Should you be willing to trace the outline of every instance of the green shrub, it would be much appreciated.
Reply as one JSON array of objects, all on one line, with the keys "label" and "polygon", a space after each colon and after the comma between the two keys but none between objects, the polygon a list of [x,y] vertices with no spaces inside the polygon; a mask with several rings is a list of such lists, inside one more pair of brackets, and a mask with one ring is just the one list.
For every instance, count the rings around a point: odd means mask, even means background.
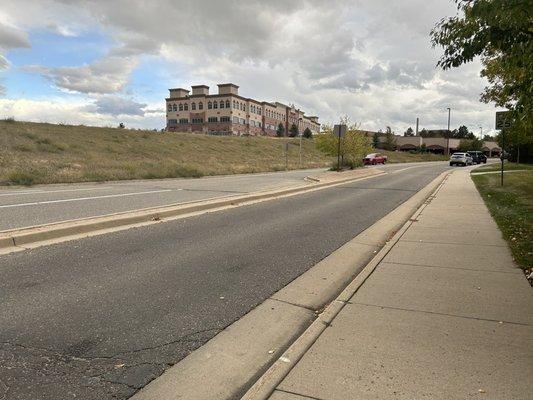
[{"label": "green shrub", "polygon": [[8,183],[14,185],[22,185],[29,186],[33,185],[37,177],[34,173],[27,172],[25,171],[14,171],[8,175]]}]

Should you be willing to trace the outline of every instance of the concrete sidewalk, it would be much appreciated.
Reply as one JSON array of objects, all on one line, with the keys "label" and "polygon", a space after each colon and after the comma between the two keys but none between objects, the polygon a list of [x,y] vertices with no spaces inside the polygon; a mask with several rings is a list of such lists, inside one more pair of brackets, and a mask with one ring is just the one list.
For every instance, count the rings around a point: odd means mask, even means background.
[{"label": "concrete sidewalk", "polygon": [[469,176],[469,168],[452,173],[431,201],[418,216],[327,328],[278,386],[269,399],[275,400],[418,399],[531,399],[533,391],[533,333],[532,329],[533,291],[521,271],[515,266],[508,248]]}]

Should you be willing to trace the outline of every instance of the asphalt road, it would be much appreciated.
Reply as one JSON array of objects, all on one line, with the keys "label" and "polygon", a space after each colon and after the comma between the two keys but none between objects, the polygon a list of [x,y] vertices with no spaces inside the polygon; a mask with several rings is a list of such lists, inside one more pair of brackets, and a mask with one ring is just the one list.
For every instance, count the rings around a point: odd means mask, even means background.
[{"label": "asphalt road", "polygon": [[168,222],[0,256],[0,399],[97,399],[126,398],[260,303],[407,199],[449,167],[444,163],[391,167],[388,174],[323,190]]},{"label": "asphalt road", "polygon": [[93,183],[46,185],[41,185],[30,188],[0,188],[0,231],[68,220],[97,216],[140,209],[244,194],[256,191],[274,189],[304,183],[303,177],[325,170],[323,169],[251,174],[208,177],[197,179],[179,179],[145,180]]}]

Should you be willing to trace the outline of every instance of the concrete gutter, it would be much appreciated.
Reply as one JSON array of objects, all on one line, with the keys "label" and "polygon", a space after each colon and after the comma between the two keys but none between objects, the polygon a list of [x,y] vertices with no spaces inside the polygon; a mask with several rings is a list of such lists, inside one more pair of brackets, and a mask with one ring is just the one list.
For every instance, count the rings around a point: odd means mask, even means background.
[{"label": "concrete gutter", "polygon": [[308,183],[294,187],[258,192],[252,194],[229,196],[217,199],[158,207],[62,222],[0,232],[0,254],[3,254],[60,242],[127,229],[137,226],[142,226],[198,214],[210,211],[215,211],[260,202],[322,189],[383,174],[386,172],[370,169],[361,169],[347,177],[343,176],[338,179],[322,181],[315,179],[314,183]]},{"label": "concrete gutter", "polygon": [[405,222],[416,218],[416,212],[442,183],[450,172],[445,172],[401,205],[282,289],[171,368],[132,397],[133,400],[175,400],[179,399],[200,400],[238,399],[245,394],[245,399],[266,399],[278,384],[336,315],[350,296],[351,292],[361,285],[399,237],[398,229],[403,232]]}]

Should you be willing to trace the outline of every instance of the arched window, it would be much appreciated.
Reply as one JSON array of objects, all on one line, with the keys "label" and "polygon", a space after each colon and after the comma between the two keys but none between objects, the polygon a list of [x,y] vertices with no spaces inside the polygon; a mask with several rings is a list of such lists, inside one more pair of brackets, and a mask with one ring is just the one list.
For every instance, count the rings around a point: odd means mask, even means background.
[{"label": "arched window", "polygon": [[226,100],[226,108],[230,108],[231,107],[230,102],[229,100]]},{"label": "arched window", "polygon": [[210,100],[208,103],[208,109],[212,109],[212,103]]},{"label": "arched window", "polygon": [[177,111],[177,107],[176,104],[173,104],[172,107],[172,111]]},{"label": "arched window", "polygon": [[235,110],[236,106],[236,102],[237,101],[233,100],[233,107]]},{"label": "arched window", "polygon": [[220,107],[221,109],[224,108],[224,102],[222,99],[220,102]]},{"label": "arched window", "polygon": [[167,111],[172,111],[172,105],[169,103],[167,107]]},{"label": "arched window", "polygon": [[198,108],[199,110],[203,110],[203,103],[201,102],[199,102]]},{"label": "arched window", "polygon": [[191,105],[191,110],[196,110],[196,103],[193,102]]},{"label": "arched window", "polygon": [[219,102],[215,101],[213,103],[213,108],[216,109],[218,108],[218,103]]},{"label": "arched window", "polygon": [[184,106],[184,110],[188,111],[188,103],[185,103]]},{"label": "arched window", "polygon": [[181,102],[179,105],[179,111],[183,111],[183,105]]}]

